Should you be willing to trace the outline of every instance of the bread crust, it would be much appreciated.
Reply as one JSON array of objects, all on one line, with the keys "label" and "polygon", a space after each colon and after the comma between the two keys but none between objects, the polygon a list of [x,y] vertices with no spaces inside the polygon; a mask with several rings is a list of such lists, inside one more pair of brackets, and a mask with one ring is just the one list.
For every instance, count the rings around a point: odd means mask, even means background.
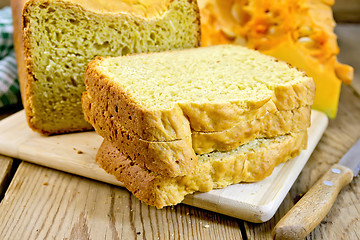
[{"label": "bread crust", "polygon": [[[117,122],[131,133],[142,139],[150,141],[172,141],[186,138],[191,135],[190,123],[179,106],[175,105],[170,109],[162,111],[152,111],[141,107],[128,95],[122,89],[118,88],[108,81],[107,77],[96,69],[96,61],[103,59],[102,57],[97,57],[95,60],[90,62],[85,73],[85,83],[87,87],[86,96],[91,99],[91,103],[102,109],[112,116]],[[84,112],[86,118],[88,118],[88,112]]]},{"label": "bread crust", "polygon": [[30,101],[28,99],[29,93],[31,93],[31,85],[29,81],[33,80],[29,76],[29,72],[26,59],[27,52],[29,51],[28,47],[24,47],[26,40],[24,33],[24,28],[25,22],[24,24],[23,10],[26,2],[30,0],[11,0],[11,4],[13,20],[14,36],[14,48],[16,56],[18,76],[22,101],[27,118],[28,126],[34,130],[36,129],[32,123],[31,119],[33,115],[32,113]]},{"label": "bread crust", "polygon": [[296,156],[306,147],[307,139],[307,130],[302,132],[294,133],[279,138],[264,140],[272,142],[269,144],[264,143],[258,145],[252,149],[233,153],[225,157],[210,160],[202,159],[204,155],[199,155],[199,162],[192,173],[186,176],[173,178],[157,175],[138,165],[130,159],[125,157],[108,141],[104,141],[100,147],[96,157],[96,160],[103,169],[116,177],[119,181],[123,182],[126,188],[130,191],[138,198],[149,205],[159,208],[180,203],[186,195],[198,191],[206,192],[213,189],[226,187],[228,185],[241,182],[252,182],[261,180],[270,175],[275,167],[280,163],[288,160]]},{"label": "bread crust", "polygon": [[[257,102],[249,102],[245,107],[233,104],[229,106],[222,104],[217,104],[200,105],[196,103],[181,104],[181,107],[184,113],[190,120],[191,129],[194,131],[225,131],[243,122],[254,120],[263,117],[266,113],[278,111],[287,111],[311,105],[313,104],[315,93],[315,84],[312,78],[307,78],[306,81],[291,85],[280,85],[276,87],[268,87],[275,92],[269,99],[264,99]],[[306,74],[301,71],[304,77]],[[273,58],[275,62],[279,61]],[[289,68],[293,68],[290,64]]]},{"label": "bread crust", "polygon": [[241,123],[227,130],[219,132],[200,132],[192,131],[192,142],[194,151],[198,154],[208,153],[214,151],[226,151],[234,149],[241,145],[258,138],[269,138],[278,136],[293,132],[298,132],[307,128],[310,127],[311,119],[311,106],[307,106],[287,111],[286,110],[280,111],[270,112],[266,114],[261,118]]},{"label": "bread crust", "polygon": [[172,176],[172,177],[185,175],[191,172],[197,163],[196,155],[192,147],[191,135],[183,139],[166,142],[150,142],[142,139],[137,136],[130,133],[114,119],[115,118],[105,111],[105,108],[97,107],[96,104],[91,102],[86,92],[83,95],[82,102],[83,108],[86,118],[94,127],[97,133],[109,141],[113,142],[116,147],[126,156],[128,156],[141,166],[159,174],[159,175]]},{"label": "bread crust", "polygon": [[17,64],[18,77],[20,84],[20,88],[22,100],[24,105],[25,105],[25,91],[26,79],[25,75],[26,75],[25,65],[24,58],[25,60],[24,53],[23,37],[22,26],[22,15],[23,7],[26,1],[29,1],[27,0],[11,0],[11,4],[13,23],[14,33],[13,31],[14,37],[14,48],[16,56]]},{"label": "bread crust", "polygon": [[[157,10],[152,13],[139,11],[131,7],[131,4],[138,4],[138,1],[126,2],[130,7],[126,8],[119,6],[120,2],[111,0],[107,1],[89,0],[42,0],[11,0],[11,4],[13,13],[14,27],[14,33],[16,58],[18,67],[18,73],[22,99],[28,124],[31,129],[42,134],[47,135],[65,133],[79,131],[92,130],[92,126],[84,120],[82,114],[79,114],[79,122],[82,122],[77,126],[56,126],[46,127],[41,123],[48,120],[37,118],[37,112],[38,110],[35,105],[35,94],[36,90],[34,85],[37,80],[34,76],[34,69],[30,41],[30,33],[28,14],[29,6],[36,3],[46,3],[57,2],[63,4],[65,8],[74,7],[83,12],[90,11],[96,14],[112,17],[118,13],[123,14],[127,12],[135,18],[145,21],[150,20],[157,16],[166,10],[174,0],[163,1],[164,7]],[[195,48],[200,46],[201,39],[200,16],[198,5],[196,0],[186,0],[192,6],[197,19],[193,22],[197,27]],[[149,6],[159,1],[154,0]],[[67,119],[68,122],[73,119]]]}]

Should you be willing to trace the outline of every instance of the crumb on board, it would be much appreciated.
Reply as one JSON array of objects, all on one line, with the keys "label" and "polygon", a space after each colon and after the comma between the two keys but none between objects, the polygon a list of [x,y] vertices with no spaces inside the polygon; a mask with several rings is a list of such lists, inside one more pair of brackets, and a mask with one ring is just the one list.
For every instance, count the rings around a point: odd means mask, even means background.
[{"label": "crumb on board", "polygon": [[77,154],[83,154],[84,152],[80,150],[77,150],[74,146],[73,149],[75,151],[77,151]]},{"label": "crumb on board", "polygon": [[43,185],[46,186],[50,184],[48,182],[44,182]]}]

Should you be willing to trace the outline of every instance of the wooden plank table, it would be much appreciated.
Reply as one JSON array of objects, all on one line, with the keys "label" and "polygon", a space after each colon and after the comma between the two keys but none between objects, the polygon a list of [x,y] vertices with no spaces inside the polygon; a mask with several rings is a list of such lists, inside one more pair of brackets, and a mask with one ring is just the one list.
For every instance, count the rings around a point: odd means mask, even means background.
[{"label": "wooden plank table", "polygon": [[[5,157],[0,157],[0,239],[272,239],[271,232],[278,221],[333,163],[338,162],[341,157],[360,136],[360,76],[356,74],[356,79],[352,86],[343,86],[340,102],[338,117],[330,121],[329,126],[320,142],[300,175],[273,218],[266,223],[256,224],[248,222],[181,204],[177,206],[158,210],[140,202],[125,189],[32,164],[15,160]],[[360,239],[360,177],[356,177],[353,182],[342,190],[333,207],[329,213],[317,228],[306,239]],[[356,66],[360,65],[360,48],[358,44],[360,37],[360,25],[344,26],[338,28],[340,43],[342,51],[341,56],[342,61]],[[8,110],[2,116],[16,111]],[[2,189],[6,190],[5,196],[1,194]],[[4,180],[10,181],[9,186]]]}]

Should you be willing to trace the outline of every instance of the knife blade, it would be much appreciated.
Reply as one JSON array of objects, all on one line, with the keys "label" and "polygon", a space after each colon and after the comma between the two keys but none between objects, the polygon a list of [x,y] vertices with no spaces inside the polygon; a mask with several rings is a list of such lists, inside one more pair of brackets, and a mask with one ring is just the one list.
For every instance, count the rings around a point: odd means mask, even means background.
[{"label": "knife blade", "polygon": [[273,231],[273,235],[274,239],[304,239],[322,220],[330,210],[338,195],[342,188],[344,187],[352,181],[353,177],[359,174],[360,166],[360,138],[341,159],[338,164],[334,164],[311,188],[291,209],[276,225]]}]

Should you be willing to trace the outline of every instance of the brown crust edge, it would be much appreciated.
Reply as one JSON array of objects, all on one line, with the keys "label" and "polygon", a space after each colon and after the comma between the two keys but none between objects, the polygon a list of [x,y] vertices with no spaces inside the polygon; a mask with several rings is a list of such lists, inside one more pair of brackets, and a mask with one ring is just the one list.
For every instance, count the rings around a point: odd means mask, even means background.
[{"label": "brown crust edge", "polygon": [[298,132],[307,128],[310,127],[311,121],[311,106],[306,106],[291,110],[284,110],[267,113],[261,118],[239,124],[230,129],[220,132],[192,132],[192,142],[194,150],[197,154],[203,154],[214,151],[228,151],[234,149],[243,144],[259,138],[271,138],[293,132]]},{"label": "brown crust edge", "polygon": [[22,101],[25,111],[27,121],[30,128],[36,131],[39,131],[32,125],[31,121],[32,113],[29,102],[27,98],[29,94],[29,89],[28,85],[29,77],[29,71],[27,66],[28,62],[26,60],[28,53],[28,47],[26,41],[27,41],[24,35],[24,30],[25,32],[24,26],[26,25],[25,21],[25,17],[23,16],[23,12],[25,12],[25,4],[30,0],[11,0],[12,16],[13,20],[14,34],[14,47],[16,56],[18,76],[20,87]]},{"label": "brown crust edge", "polygon": [[[101,57],[97,57],[89,63],[86,69],[85,76],[85,82],[87,94],[91,98],[93,102],[107,109],[112,116],[125,128],[132,134],[149,141],[166,141],[180,139],[190,136],[191,134],[190,124],[188,120],[184,115],[180,107],[176,106],[170,109],[162,111],[158,111],[149,109],[145,109],[138,105],[136,102],[125,90],[118,87],[105,75],[98,70],[98,64],[105,58]],[[163,121],[171,125],[173,132],[163,127]]]},{"label": "brown crust edge", "polygon": [[149,172],[145,169],[133,163],[133,161],[121,154],[120,155],[119,151],[109,142],[105,140],[102,143],[96,156],[96,160],[101,167],[109,173],[115,176],[119,181],[123,182],[126,188],[136,196],[141,196],[141,199],[146,202],[150,205],[155,205],[156,194],[152,191],[147,191],[150,189],[154,189],[155,183],[157,179],[153,174]]},{"label": "brown crust edge", "polygon": [[[104,140],[100,147],[96,157],[97,164],[107,172],[115,176],[117,180],[123,182],[125,187],[139,199],[147,204],[158,208],[162,208],[169,205],[174,205],[181,202],[185,196],[201,189],[194,189],[194,185],[185,188],[174,200],[158,194],[162,184],[169,185],[176,185],[182,182],[183,177],[171,178],[157,175],[137,165],[132,161],[124,156],[109,142]],[[259,181],[269,176],[277,165],[299,155],[302,150],[306,148],[307,140],[307,131],[298,132],[294,138],[283,143],[282,146],[271,147],[268,153],[264,153],[265,149],[259,149],[262,151],[256,152],[250,152],[249,155],[251,157],[255,156],[261,159],[265,156],[272,156],[272,159],[266,158],[261,161],[259,166],[250,166],[243,163],[242,172],[238,172],[244,176],[239,176],[232,184],[240,182],[250,182]],[[213,179],[213,183],[211,188],[205,188],[205,192],[215,188],[222,188],[232,183],[217,182]],[[185,176],[187,178],[196,180],[196,174]]]},{"label": "brown crust edge", "polygon": [[125,156],[129,156],[132,160],[141,166],[146,168],[158,174],[172,177],[185,175],[191,172],[197,163],[197,158],[193,149],[192,146],[191,136],[184,139],[167,142],[151,142],[140,139],[139,137],[133,134],[115,121],[112,116],[108,116],[104,108],[100,108],[93,106],[93,105],[87,96],[87,92],[83,92],[82,102],[83,110],[87,121],[93,125],[97,133],[117,147]]}]

